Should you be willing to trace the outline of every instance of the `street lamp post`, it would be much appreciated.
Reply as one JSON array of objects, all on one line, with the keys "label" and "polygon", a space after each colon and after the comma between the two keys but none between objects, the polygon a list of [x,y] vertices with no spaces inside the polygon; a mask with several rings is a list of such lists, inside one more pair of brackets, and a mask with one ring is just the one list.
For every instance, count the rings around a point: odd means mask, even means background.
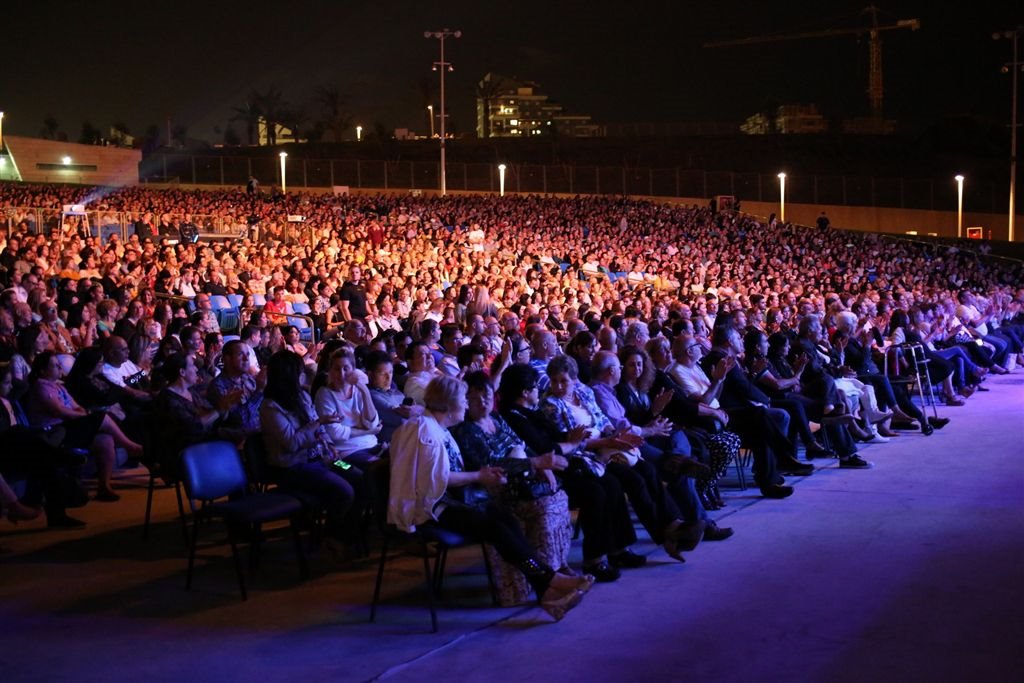
[{"label": "street lamp post", "polygon": [[444,45],[446,37],[461,38],[461,31],[457,30],[452,31],[446,28],[439,31],[424,31],[424,37],[428,39],[434,38],[440,41],[440,60],[433,63],[433,69],[440,72],[440,191],[443,197],[446,193],[446,124],[445,101],[445,73],[453,70],[452,65],[445,61]]},{"label": "street lamp post", "polygon": [[779,178],[780,184],[780,222],[784,224],[785,222],[785,195],[786,177],[786,173],[780,172],[777,177]]},{"label": "street lamp post", "polygon": [[287,153],[283,151],[279,153],[280,163],[281,180],[282,192],[287,192],[286,174],[286,163]]},{"label": "street lamp post", "polygon": [[362,135],[362,131],[363,129],[361,125],[357,125],[356,128],[357,138],[357,142],[361,142]]},{"label": "street lamp post", "polygon": [[429,114],[430,128],[430,136],[432,140],[435,135],[435,126],[433,104],[427,106]]},{"label": "street lamp post", "polygon": [[961,174],[954,176],[958,186],[958,200],[957,223],[957,235],[958,239],[962,238],[963,216],[963,190],[964,176]]},{"label": "street lamp post", "polygon": [[1015,29],[992,34],[993,40],[1006,39],[1013,39],[1013,57],[1011,62],[1004,65],[1003,71],[1011,74],[1012,105],[1011,112],[1011,143],[1010,166],[1010,185],[1008,223],[1008,241],[1013,242],[1015,238],[1015,185],[1017,150],[1017,127],[1018,78],[1022,67],[1018,49],[1019,39],[1024,30],[1024,26],[1017,26]]},{"label": "street lamp post", "polygon": [[505,193],[505,180],[506,164],[498,164],[499,178],[499,188],[500,196],[503,197]]}]

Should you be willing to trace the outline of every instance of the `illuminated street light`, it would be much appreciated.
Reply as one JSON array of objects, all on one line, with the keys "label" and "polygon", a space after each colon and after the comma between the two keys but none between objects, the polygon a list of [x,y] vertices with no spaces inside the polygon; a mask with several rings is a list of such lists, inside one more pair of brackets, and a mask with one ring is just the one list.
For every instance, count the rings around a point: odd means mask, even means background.
[{"label": "illuminated street light", "polygon": [[957,237],[962,239],[963,212],[963,190],[964,176],[961,174],[955,176],[958,187]]},{"label": "illuminated street light", "polygon": [[281,180],[282,192],[287,192],[286,173],[286,159],[288,155],[287,153],[283,151],[279,153],[280,162]]},{"label": "illuminated street light", "polygon": [[362,136],[362,131],[363,129],[361,125],[358,125],[357,127],[356,125],[357,142],[361,142]]},{"label": "illuminated street light", "polygon": [[453,31],[446,28],[439,31],[424,31],[424,37],[428,39],[438,39],[440,43],[440,60],[433,63],[433,70],[440,72],[440,192],[443,197],[446,193],[446,160],[445,156],[446,132],[445,97],[445,73],[453,71],[452,65],[445,61],[445,55],[444,51],[445,39],[450,37],[461,38],[461,31],[457,30]]},{"label": "illuminated street light", "polygon": [[429,112],[430,126],[430,134],[431,140],[435,135],[435,128],[434,113],[433,104],[426,106]]},{"label": "illuminated street light", "polygon": [[69,156],[63,156],[61,160],[63,165],[67,166],[71,164],[73,159]]},{"label": "illuminated street light", "polygon": [[784,224],[785,222],[785,195],[786,173],[780,172],[777,177],[779,178],[780,184],[780,222]]},{"label": "illuminated street light", "polygon": [[498,164],[499,178],[499,186],[500,196],[504,197],[505,191],[505,180],[506,164]]}]

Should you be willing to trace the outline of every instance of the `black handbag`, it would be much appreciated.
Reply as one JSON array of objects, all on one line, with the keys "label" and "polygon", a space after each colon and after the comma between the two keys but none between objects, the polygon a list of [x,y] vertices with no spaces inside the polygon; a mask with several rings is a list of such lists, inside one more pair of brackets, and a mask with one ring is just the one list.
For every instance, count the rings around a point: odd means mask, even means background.
[{"label": "black handbag", "polygon": [[535,475],[529,459],[521,458],[504,458],[495,463],[495,466],[502,468],[505,473],[507,481],[505,488],[508,495],[517,500],[532,500],[553,495],[555,491],[548,481],[541,479]]}]

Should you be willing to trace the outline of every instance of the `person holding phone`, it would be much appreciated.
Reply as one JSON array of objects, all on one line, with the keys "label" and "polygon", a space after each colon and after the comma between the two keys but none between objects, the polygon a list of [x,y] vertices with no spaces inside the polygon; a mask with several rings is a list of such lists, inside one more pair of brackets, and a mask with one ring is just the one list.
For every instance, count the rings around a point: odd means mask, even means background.
[{"label": "person holding phone", "polygon": [[318,416],[308,394],[299,385],[304,363],[296,353],[281,350],[272,356],[267,366],[267,382],[260,410],[260,420],[266,451],[267,464],[273,478],[289,489],[308,494],[316,500],[327,513],[327,531],[330,538],[349,545],[358,545],[360,541],[358,523],[362,516],[362,507],[353,485],[345,475],[349,473],[330,466],[338,459],[325,427],[341,420],[337,415]]}]

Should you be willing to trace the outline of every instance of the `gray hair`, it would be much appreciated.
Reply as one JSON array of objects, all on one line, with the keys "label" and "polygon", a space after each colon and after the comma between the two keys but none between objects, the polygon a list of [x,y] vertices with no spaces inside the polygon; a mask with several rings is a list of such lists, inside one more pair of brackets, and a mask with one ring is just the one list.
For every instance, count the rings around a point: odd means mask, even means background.
[{"label": "gray hair", "polygon": [[442,375],[437,377],[430,381],[425,390],[423,401],[426,409],[432,412],[444,413],[453,409],[457,403],[460,396],[464,396],[466,392],[466,384],[456,378]]},{"label": "gray hair", "polygon": [[608,351],[600,351],[596,353],[591,362],[591,377],[596,378],[603,376],[614,363],[618,362],[618,357],[614,352]]},{"label": "gray hair", "polygon": [[857,327],[858,319],[857,315],[850,311],[842,311],[835,314],[836,330],[850,333]]}]

